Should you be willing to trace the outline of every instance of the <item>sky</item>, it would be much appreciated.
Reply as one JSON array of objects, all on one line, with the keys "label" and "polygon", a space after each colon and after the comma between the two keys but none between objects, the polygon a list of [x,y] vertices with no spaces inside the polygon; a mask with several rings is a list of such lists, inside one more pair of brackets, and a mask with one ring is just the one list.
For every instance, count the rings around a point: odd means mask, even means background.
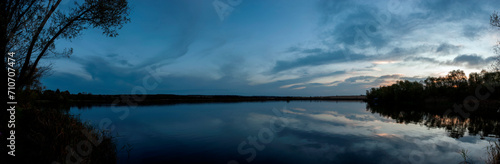
[{"label": "sky", "polygon": [[[71,40],[57,40],[56,49],[73,48],[73,54],[69,57],[49,57],[41,64],[52,65],[52,72],[41,81],[49,89],[68,90],[72,93],[84,92],[96,94],[174,94],[296,96],[360,95],[370,88],[391,84],[398,80],[420,81],[430,76],[443,76],[452,70],[461,69],[467,74],[487,69],[495,56],[493,49],[499,39],[500,30],[489,25],[490,14],[500,9],[500,1],[437,0],[433,1],[413,0],[368,1],[354,0],[172,0],[166,1],[140,0],[129,0],[131,22],[124,25],[117,37],[105,37],[100,29],[90,29],[83,32],[81,36]],[[59,8],[66,9],[72,6],[66,1]]]}]

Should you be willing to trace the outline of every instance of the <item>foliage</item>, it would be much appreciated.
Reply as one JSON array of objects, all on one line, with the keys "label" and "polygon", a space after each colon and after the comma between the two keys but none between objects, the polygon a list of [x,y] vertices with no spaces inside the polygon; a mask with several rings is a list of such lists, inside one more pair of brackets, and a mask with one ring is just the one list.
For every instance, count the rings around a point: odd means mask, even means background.
[{"label": "foliage", "polygon": [[496,46],[494,48],[494,53],[497,55],[496,58],[491,65],[491,67],[490,65],[492,71],[496,72],[500,72],[500,42],[498,42]]},{"label": "foliage", "polygon": [[[129,12],[128,2],[125,0],[85,0],[82,4],[75,2],[72,8],[68,9],[58,9],[62,0],[5,0],[0,3],[0,51],[2,65],[6,65],[7,52],[17,52],[14,56],[15,62],[15,69],[19,71],[16,80],[17,88],[22,89],[31,84],[43,74],[36,75],[37,69],[43,69],[39,65],[40,60],[51,55],[68,57],[72,53],[72,49],[65,49],[61,52],[56,52],[55,40],[60,39],[71,39],[80,35],[83,30],[90,28],[95,28],[102,29],[104,35],[112,37],[117,36],[117,30],[121,28],[123,24],[129,22],[128,16]],[[7,68],[2,68],[5,73]],[[42,73],[45,71],[37,71]]]},{"label": "foliage", "polygon": [[[491,65],[491,69],[496,72],[499,72],[500,70],[500,42],[497,42],[497,44],[494,48],[495,55],[496,53],[497,55],[496,59]],[[495,27],[500,28],[500,17],[498,13],[499,12],[494,12],[490,17],[490,25]]]},{"label": "foliage", "polygon": [[459,150],[458,152],[462,157],[464,161],[462,162],[465,164],[469,163],[467,162],[468,154],[468,150],[464,149],[463,149]]},{"label": "foliage", "polygon": [[[423,102],[427,100],[445,99],[453,101],[459,101],[470,95],[474,95],[478,92],[484,94],[488,90],[480,88],[490,88],[493,90],[500,90],[498,83],[500,82],[500,72],[488,72],[483,70],[481,73],[471,73],[468,78],[462,70],[453,70],[443,77],[429,77],[425,80],[420,82],[398,81],[394,84],[389,86],[382,86],[378,88],[372,88],[367,91],[367,99],[372,101],[383,102]],[[500,97],[499,92],[494,92],[490,95],[492,99]]]},{"label": "foliage", "polygon": [[[82,122],[77,118],[55,109],[46,109],[42,110],[36,109],[25,110],[19,111],[19,119],[18,126],[23,128],[19,128],[16,133],[18,138],[16,144],[19,157],[17,162],[22,163],[51,163],[55,161],[63,163],[69,163],[68,158],[73,153],[80,151],[78,155],[80,163],[116,163],[116,146],[111,136],[103,131],[96,130],[91,126]],[[89,132],[91,138],[95,139],[99,139],[100,143],[92,145],[91,149],[90,147],[76,148],[86,141],[92,143],[84,132]],[[70,160],[74,162],[77,160],[74,155]],[[90,154],[80,154],[83,152],[80,149]]]},{"label": "foliage", "polygon": [[369,91],[367,91],[367,98],[370,99],[377,99],[381,101],[406,101],[417,100],[421,99],[423,95],[422,95],[424,88],[424,87],[421,83],[415,82],[411,82],[407,80],[403,81],[398,81],[394,84],[390,86],[383,86],[379,88],[373,88]]},{"label": "foliage", "polygon": [[488,155],[488,157],[486,161],[487,164],[500,164],[500,142],[490,142],[490,146],[487,147]]}]

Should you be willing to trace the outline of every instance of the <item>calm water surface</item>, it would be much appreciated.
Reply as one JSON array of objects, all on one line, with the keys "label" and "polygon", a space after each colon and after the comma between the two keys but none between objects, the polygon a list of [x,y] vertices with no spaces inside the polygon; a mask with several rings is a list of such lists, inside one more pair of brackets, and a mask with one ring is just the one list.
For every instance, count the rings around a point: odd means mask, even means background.
[{"label": "calm water surface", "polygon": [[124,106],[120,107],[103,106],[86,109],[71,108],[70,112],[98,127],[100,122],[111,122],[112,132],[116,139],[119,148],[126,147],[118,151],[119,163],[285,163],[459,163],[463,160],[458,152],[461,148],[468,150],[469,162],[482,163],[486,158],[486,146],[488,146],[488,138],[482,139],[478,136],[471,136],[466,132],[460,137],[449,137],[453,130],[429,126],[419,123],[401,123],[386,116],[368,111],[364,102],[326,102],[292,101],[288,102],[262,102],[191,104],[128,107]]}]

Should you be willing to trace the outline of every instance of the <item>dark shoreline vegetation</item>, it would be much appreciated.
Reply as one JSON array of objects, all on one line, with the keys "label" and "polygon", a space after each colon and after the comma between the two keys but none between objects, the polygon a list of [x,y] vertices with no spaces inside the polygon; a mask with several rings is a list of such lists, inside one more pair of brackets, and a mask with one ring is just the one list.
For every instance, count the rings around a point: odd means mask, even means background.
[{"label": "dark shoreline vegetation", "polygon": [[130,94],[104,95],[95,95],[91,93],[85,93],[71,94],[67,91],[62,92],[58,90],[54,91],[50,90],[41,91],[35,90],[37,91],[29,91],[23,94],[29,97],[30,103],[39,104],[44,104],[51,105],[56,104],[61,105],[82,107],[92,105],[157,105],[189,103],[214,103],[237,102],[254,102],[277,101],[366,101],[366,96],[362,95],[338,96],[311,96],[307,97],[291,96],[249,96],[227,95],[185,95],[163,94],[134,95]]},{"label": "dark shoreline vegetation", "polygon": [[411,82],[407,80],[403,81],[397,81],[396,83],[389,86],[382,86],[378,88],[373,88],[366,91],[367,102],[371,105],[392,105],[399,104],[419,106],[426,105],[440,105],[447,104],[451,105],[455,104],[462,105],[462,107],[475,108],[479,109],[478,111],[472,110],[475,112],[489,112],[496,113],[500,106],[500,72],[488,72],[483,70],[481,73],[470,73],[468,78],[462,70],[455,70],[450,72],[445,77],[429,77],[423,81],[417,82],[418,81]]},{"label": "dark shoreline vegetation", "polygon": [[470,73],[468,78],[462,70],[455,70],[450,72],[445,77],[429,77],[421,82],[398,81],[394,84],[371,89],[366,91],[367,110],[373,113],[378,113],[382,116],[396,120],[397,122],[406,124],[410,123],[422,125],[432,128],[443,128],[448,132],[450,137],[457,139],[463,137],[466,131],[473,136],[479,135],[483,140],[486,137],[495,138],[486,149],[488,157],[484,163],[493,164],[500,164],[500,147],[498,142],[500,137],[500,71],[488,72],[483,70],[479,73]]},{"label": "dark shoreline vegetation", "polygon": [[[76,116],[69,115],[66,111],[56,108],[41,106],[26,108],[20,107],[16,109],[16,159],[9,162],[20,163],[51,163],[55,162],[64,163],[97,163],[116,163],[117,159],[116,155],[117,151],[114,140],[110,133],[102,130],[99,130],[87,123],[82,121]],[[1,117],[2,122],[7,122],[9,116],[5,115]],[[2,126],[1,131],[3,135],[8,133],[6,127]]]},{"label": "dark shoreline vegetation", "polygon": [[399,123],[410,123],[421,124],[431,127],[445,127],[450,134],[450,137],[459,138],[463,136],[467,129],[471,135],[479,135],[483,138],[486,136],[492,136],[496,138],[500,138],[500,72],[491,72],[471,73],[468,78],[462,70],[455,70],[450,72],[445,77],[429,77],[425,80],[419,82],[399,81],[389,86],[382,86],[378,88],[373,88],[367,91],[367,110],[373,113],[378,113],[383,116],[391,118],[395,120]]}]

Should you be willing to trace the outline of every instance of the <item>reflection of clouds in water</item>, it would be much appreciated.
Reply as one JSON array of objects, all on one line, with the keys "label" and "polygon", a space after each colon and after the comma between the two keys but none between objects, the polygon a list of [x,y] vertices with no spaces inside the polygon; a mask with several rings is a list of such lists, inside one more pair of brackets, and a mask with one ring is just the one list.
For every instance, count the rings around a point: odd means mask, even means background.
[{"label": "reflection of clouds in water", "polygon": [[304,115],[304,113],[296,112],[289,110],[284,109],[283,112],[285,113],[299,115]]},{"label": "reflection of clouds in water", "polygon": [[352,126],[360,122],[358,121],[349,119],[344,116],[339,116],[332,114],[324,113],[326,114],[319,114],[307,115],[310,117],[317,120],[326,121],[335,123],[342,124],[350,126]]},{"label": "reflection of clouds in water", "polygon": [[469,155],[472,160],[477,161],[482,161],[485,156],[485,152],[484,148],[488,145],[486,141],[476,139],[474,143],[469,140],[465,142],[448,137],[443,129],[435,128],[428,128],[424,126],[412,124],[400,124],[386,118],[376,117],[372,114],[358,114],[344,115],[334,111],[325,111],[318,113],[305,113],[309,110],[285,110],[284,112],[302,117],[292,123],[286,128],[293,129],[286,135],[295,135],[300,131],[308,133],[312,133],[329,136],[334,140],[340,136],[360,139],[363,142],[356,142],[346,145],[338,145],[338,143],[322,140],[317,140],[317,136],[313,135],[309,135],[299,141],[289,144],[300,147],[299,150],[305,153],[321,156],[329,154],[328,159],[334,160],[337,155],[349,153],[360,153],[364,155],[369,156],[382,153],[384,158],[382,162],[387,163],[411,162],[410,155],[419,161],[421,156],[425,163],[456,163],[460,162],[460,155],[456,152],[462,148],[469,150]]},{"label": "reflection of clouds in water", "polygon": [[[246,118],[247,124],[258,125],[260,125],[264,123],[267,124],[269,124],[270,120],[274,118],[278,118],[279,119],[284,118],[289,122],[300,122],[300,121],[294,118],[277,116],[268,114],[254,113],[249,113],[247,119]],[[284,110],[281,112],[285,113],[289,113],[288,112],[284,112],[288,110]]]},{"label": "reflection of clouds in water", "polygon": [[296,143],[291,143],[295,146],[299,147],[299,152],[300,150],[302,155],[303,154],[310,156],[320,156],[326,159],[331,160],[335,160],[336,156],[340,154],[345,153],[346,149],[347,148],[327,143],[319,143],[314,141],[306,140],[308,139],[303,139]]},{"label": "reflection of clouds in water", "polygon": [[[305,127],[312,128],[306,130],[315,130],[319,132],[332,132],[333,134],[366,135],[372,136],[378,134],[384,133],[389,134],[398,134],[398,136],[418,136],[427,135],[425,136],[436,135],[434,134],[428,134],[429,132],[446,133],[439,129],[430,129],[422,128],[421,126],[412,124],[400,124],[392,122],[384,122],[380,120],[373,116],[368,116],[372,114],[361,115],[361,114],[351,115],[354,116],[349,118],[335,111],[325,111],[322,113],[314,114],[294,112],[292,111],[285,111],[285,112],[302,116],[305,116],[306,118],[302,118],[298,123],[306,123],[302,120],[307,120],[307,126],[296,126],[299,127]],[[363,118],[362,120],[354,119],[352,118]],[[408,131],[409,128],[416,130]],[[309,120],[305,119],[310,118]],[[334,123],[335,125],[330,124]]]},{"label": "reflection of clouds in water", "polygon": [[211,119],[213,120],[209,120],[208,123],[211,125],[215,126],[219,126],[225,122],[220,119]]},{"label": "reflection of clouds in water", "polygon": [[347,115],[346,117],[354,120],[367,121],[371,121],[378,120],[374,115],[370,114],[350,114],[352,115]]},{"label": "reflection of clouds in water", "polygon": [[[301,106],[301,109],[287,108],[289,110],[278,109],[282,112],[296,117],[287,117],[288,124],[282,131],[275,133],[273,141],[266,145],[265,150],[257,152],[256,163],[265,163],[266,159],[271,159],[288,163],[411,163],[409,155],[422,155],[423,163],[460,163],[461,157],[457,152],[461,148],[469,150],[469,156],[477,163],[482,163],[486,157],[486,151],[487,141],[479,140],[477,136],[465,136],[459,139],[448,137],[447,132],[442,128],[429,128],[421,124],[400,124],[387,117],[380,116],[361,109],[365,105],[352,103],[339,104],[327,102],[316,103],[292,102],[286,105]],[[191,159],[196,155],[206,157],[201,159],[219,158],[221,154],[226,153],[238,156],[237,147],[243,141],[247,141],[248,136],[258,137],[259,130],[263,128],[269,128],[271,119],[278,116],[270,109],[285,104],[280,102],[268,103],[214,104],[163,106],[141,106],[132,111],[126,121],[119,121],[112,109],[104,110],[110,107],[97,107],[82,113],[82,120],[93,119],[95,126],[104,117],[115,117],[116,132],[123,136],[117,138],[119,144],[129,143],[134,146],[133,161],[138,164],[143,158],[156,159]],[[76,114],[79,110],[73,108],[71,113]],[[250,154],[246,154],[240,159],[244,160]],[[244,148],[254,148],[249,144]],[[126,158],[127,154],[119,154]]]},{"label": "reflection of clouds in water", "polygon": [[265,123],[263,122],[267,122],[274,116],[270,115],[257,113],[250,113],[249,112],[248,117],[246,121],[249,123],[256,124]]}]

